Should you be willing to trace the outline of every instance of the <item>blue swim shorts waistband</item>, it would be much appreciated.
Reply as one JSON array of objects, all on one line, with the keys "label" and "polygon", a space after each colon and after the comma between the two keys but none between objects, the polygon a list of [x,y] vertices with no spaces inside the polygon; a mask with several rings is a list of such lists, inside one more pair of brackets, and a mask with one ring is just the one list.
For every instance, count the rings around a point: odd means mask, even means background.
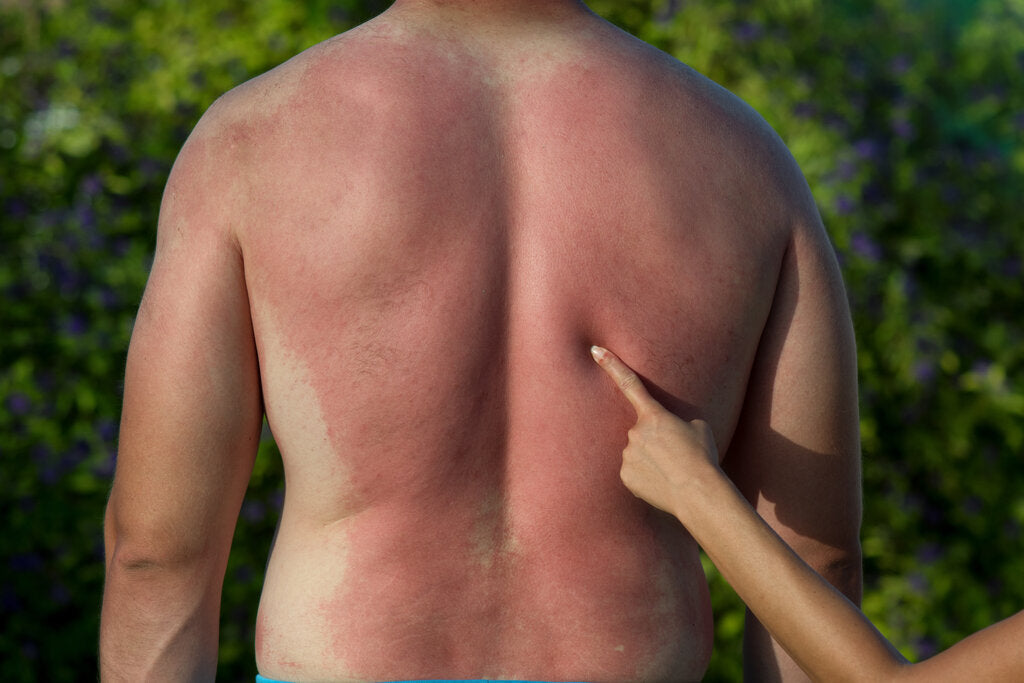
[{"label": "blue swim shorts waistband", "polygon": [[[390,681],[383,681],[379,683],[493,683],[548,683],[543,681],[513,681],[493,679],[418,679],[416,680]],[[256,675],[256,683],[289,683],[287,682]]]}]

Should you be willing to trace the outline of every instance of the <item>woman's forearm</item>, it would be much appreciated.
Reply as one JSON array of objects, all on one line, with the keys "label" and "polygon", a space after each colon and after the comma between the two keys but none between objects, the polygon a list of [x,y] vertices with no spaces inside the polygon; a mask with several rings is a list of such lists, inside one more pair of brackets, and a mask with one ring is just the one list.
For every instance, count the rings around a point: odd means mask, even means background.
[{"label": "woman's forearm", "polygon": [[740,597],[789,654],[815,681],[885,681],[900,676],[906,661],[849,600],[801,560],[793,551],[761,518],[727,477],[714,464],[707,463],[691,471],[685,488],[679,488],[672,511],[688,529]]},{"label": "woman's forearm", "polygon": [[1024,612],[1020,612],[964,640],[924,662],[910,665],[860,611],[805,563],[766,524],[727,477],[712,464],[697,468],[685,489],[680,489],[673,513],[683,522],[723,575],[766,628],[814,681],[897,681],[901,683],[932,683],[974,680],[997,682],[1018,681],[1024,668]]}]

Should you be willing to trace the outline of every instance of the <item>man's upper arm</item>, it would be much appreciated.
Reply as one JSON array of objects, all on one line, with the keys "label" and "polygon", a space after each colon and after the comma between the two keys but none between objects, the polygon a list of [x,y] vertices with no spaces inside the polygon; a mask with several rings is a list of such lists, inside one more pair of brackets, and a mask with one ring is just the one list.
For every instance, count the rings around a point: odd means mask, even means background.
[{"label": "man's upper arm", "polygon": [[[806,210],[807,217],[793,231],[782,266],[770,316],[763,333],[749,383],[740,423],[722,466],[761,515],[804,560],[859,605],[861,586],[861,564],[859,538],[861,515],[860,456],[856,356],[855,345],[845,292],[835,257],[815,211]],[[775,668],[766,637],[756,622],[748,618],[747,667],[768,668],[749,672],[757,680],[772,680]],[[785,677],[793,663],[780,660],[780,668]]]},{"label": "man's upper arm", "polygon": [[257,446],[262,416],[259,376],[240,250],[233,236],[235,185],[240,174],[224,154],[225,143],[202,122],[181,152],[167,184],[161,209],[154,263],[133,332],[127,363],[118,462],[108,515],[110,552],[120,551],[126,563],[173,562],[188,558],[224,561]]}]

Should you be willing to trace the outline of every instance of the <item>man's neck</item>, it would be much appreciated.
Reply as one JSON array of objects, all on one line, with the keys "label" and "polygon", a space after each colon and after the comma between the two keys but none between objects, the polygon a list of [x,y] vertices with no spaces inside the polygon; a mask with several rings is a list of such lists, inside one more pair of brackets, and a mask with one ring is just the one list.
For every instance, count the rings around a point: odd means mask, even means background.
[{"label": "man's neck", "polygon": [[423,12],[430,12],[457,20],[491,19],[502,18],[509,20],[534,20],[569,16],[589,11],[582,0],[395,0],[391,10],[414,9]]}]

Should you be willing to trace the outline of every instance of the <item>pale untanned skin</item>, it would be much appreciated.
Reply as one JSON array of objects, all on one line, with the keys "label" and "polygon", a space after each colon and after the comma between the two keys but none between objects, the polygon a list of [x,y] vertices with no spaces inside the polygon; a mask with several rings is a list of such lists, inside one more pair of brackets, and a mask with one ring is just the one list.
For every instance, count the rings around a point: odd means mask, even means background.
[{"label": "pale untanned skin", "polygon": [[613,380],[636,411],[637,422],[629,431],[620,474],[623,483],[638,497],[678,518],[691,532],[744,601],[814,681],[953,683],[968,680],[1012,683],[1019,680],[1024,667],[1024,610],[978,633],[923,663],[909,664],[858,609],[796,556],[788,546],[766,525],[721,470],[712,428],[702,420],[683,421],[650,396],[637,374],[610,351],[594,345],[592,355]]},{"label": "pale untanned skin", "polygon": [[[219,597],[230,539],[251,467],[264,407],[284,460],[287,493],[260,603],[256,657],[263,676],[296,681],[356,681],[438,677],[613,681],[698,681],[706,668],[713,638],[709,598],[695,542],[675,521],[635,498],[619,481],[620,450],[633,414],[588,355],[594,341],[617,348],[677,414],[706,419],[739,486],[783,538],[855,601],[859,594],[859,471],[853,342],[841,282],[811,196],[794,162],[766,124],[738,100],[678,62],[605,23],[574,2],[408,2],[359,28],[321,44],[222,97],[200,121],[174,166],[161,211],[157,253],[129,351],[119,462],[107,523],[108,567],[100,650],[106,679],[163,678],[168,670],[213,678]],[[747,669],[755,680],[803,677],[752,620],[748,628]]]}]

